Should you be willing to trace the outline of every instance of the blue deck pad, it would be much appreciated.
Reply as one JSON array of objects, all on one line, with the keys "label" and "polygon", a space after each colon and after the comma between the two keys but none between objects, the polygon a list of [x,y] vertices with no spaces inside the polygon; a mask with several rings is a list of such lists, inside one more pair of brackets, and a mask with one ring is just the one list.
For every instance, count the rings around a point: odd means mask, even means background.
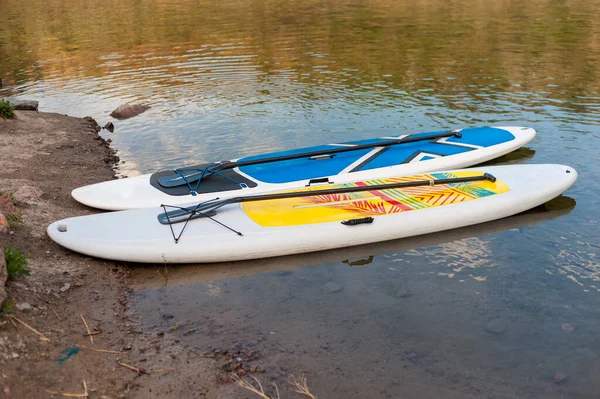
[{"label": "blue deck pad", "polygon": [[[368,158],[352,169],[352,171],[367,170],[397,165],[409,162],[421,153],[427,153],[442,156],[454,155],[475,150],[471,148],[450,144],[453,142],[478,146],[487,147],[514,140],[514,136],[509,132],[502,129],[484,127],[461,130],[462,138],[452,136],[445,139],[448,143],[438,143],[439,140],[415,142],[391,146],[372,157]],[[270,183],[282,183],[334,175],[338,174],[374,149],[369,148],[355,151],[335,154],[332,158],[323,160],[313,160],[305,158],[240,167],[242,172],[257,180]],[[297,149],[242,158],[240,161],[254,160],[263,158],[293,154],[310,151],[316,151],[332,149],[341,147],[334,145],[324,145],[308,148]],[[350,142],[343,144],[366,144],[389,141],[389,139],[377,138]],[[426,136],[445,132],[441,131],[411,135],[411,137]],[[421,157],[421,162],[435,158],[426,155]]]}]

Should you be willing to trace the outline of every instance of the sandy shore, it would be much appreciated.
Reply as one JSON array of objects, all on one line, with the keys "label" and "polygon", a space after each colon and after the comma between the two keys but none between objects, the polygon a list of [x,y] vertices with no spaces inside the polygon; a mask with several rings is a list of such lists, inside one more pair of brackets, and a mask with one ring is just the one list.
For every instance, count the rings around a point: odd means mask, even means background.
[{"label": "sandy shore", "polygon": [[[51,392],[83,394],[87,391],[89,397],[166,398],[212,397],[222,390],[223,372],[218,369],[215,361],[182,346],[172,333],[145,334],[136,330],[136,319],[128,310],[127,265],[85,257],[66,250],[52,242],[46,235],[46,226],[56,219],[96,212],[79,204],[69,194],[76,187],[114,178],[114,163],[119,160],[97,133],[95,121],[56,114],[18,111],[16,120],[0,120],[0,193],[13,192],[22,213],[23,225],[13,233],[0,236],[0,248],[12,244],[29,257],[30,276],[23,276],[7,284],[8,302],[1,320],[0,337],[0,398],[49,398]],[[88,350],[83,346],[117,352],[111,353]],[[83,318],[94,335],[87,336]],[[40,335],[23,325],[20,321],[35,329]],[[141,369],[140,374],[130,367]]]}]

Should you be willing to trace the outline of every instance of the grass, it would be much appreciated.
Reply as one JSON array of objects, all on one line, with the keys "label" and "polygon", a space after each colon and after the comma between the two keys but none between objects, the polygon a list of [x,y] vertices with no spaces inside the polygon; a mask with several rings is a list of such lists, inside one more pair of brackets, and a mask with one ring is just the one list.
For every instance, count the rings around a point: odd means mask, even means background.
[{"label": "grass", "polygon": [[6,119],[13,119],[15,116],[13,107],[11,106],[9,101],[5,100],[0,100],[0,117],[2,117]]},{"label": "grass", "polygon": [[0,310],[0,316],[4,316],[6,315],[15,313],[15,304],[7,298],[2,305],[1,309]]},{"label": "grass", "polygon": [[12,280],[20,275],[29,275],[31,271],[27,268],[28,264],[28,257],[20,252],[12,244],[4,248],[4,256],[7,268],[7,273],[8,279]]},{"label": "grass", "polygon": [[7,220],[10,230],[14,231],[18,229],[23,223],[22,219],[21,214],[19,211],[18,213],[14,213],[6,215]]},{"label": "grass", "polygon": [[12,203],[12,204],[16,206],[17,205],[16,200],[14,197],[14,195],[12,191],[11,191],[6,194]]}]

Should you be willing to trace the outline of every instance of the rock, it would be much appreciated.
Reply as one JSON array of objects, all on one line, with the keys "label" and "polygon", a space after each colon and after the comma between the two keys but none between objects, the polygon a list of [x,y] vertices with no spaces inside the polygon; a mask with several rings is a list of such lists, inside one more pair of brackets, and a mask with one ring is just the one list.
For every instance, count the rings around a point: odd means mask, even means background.
[{"label": "rock", "polygon": [[18,212],[18,211],[11,199],[8,195],[4,194],[3,194],[1,195],[0,196],[0,213],[5,214],[3,215],[14,214]]},{"label": "rock", "polygon": [[45,193],[37,187],[25,185],[21,187],[13,194],[16,201],[20,203],[32,204],[37,202],[41,197]]},{"label": "rock", "polygon": [[561,330],[566,333],[569,334],[573,333],[575,329],[575,327],[567,323],[563,323],[561,326]]},{"label": "rock", "polygon": [[15,110],[34,111],[38,111],[39,102],[38,101],[28,100],[23,100],[9,99],[9,101],[11,105]]},{"label": "rock", "polygon": [[568,379],[568,375],[565,373],[561,371],[557,371],[554,376],[553,379],[556,384],[559,384],[563,382]]},{"label": "rock", "polygon": [[413,294],[413,292],[411,290],[407,289],[401,289],[396,293],[396,297],[401,298],[407,298],[412,296]]},{"label": "rock", "polygon": [[108,122],[103,128],[107,130],[111,133],[114,132],[114,124],[112,122]]},{"label": "rock", "polygon": [[324,287],[326,291],[330,293],[334,293],[338,292],[342,290],[342,286],[339,284],[332,282],[327,282]]},{"label": "rock", "polygon": [[9,234],[10,232],[10,225],[9,227],[8,221],[6,217],[3,213],[0,213],[0,234]]},{"label": "rock", "polygon": [[21,302],[16,304],[16,308],[20,311],[28,311],[33,309],[32,305],[28,303],[24,302]]},{"label": "rock", "polygon": [[497,318],[488,321],[485,327],[485,331],[492,334],[501,334],[505,332],[507,330],[508,326],[506,321],[502,319]]},{"label": "rock", "polygon": [[146,105],[136,104],[125,104],[116,108],[110,115],[111,116],[116,119],[127,119],[138,115],[146,111],[150,107]]},{"label": "rock", "polygon": [[[4,256],[0,256],[0,306],[2,305],[6,297],[5,287],[5,283],[7,278],[7,270],[5,262]],[[3,251],[1,251],[0,251],[0,255],[3,255]],[[1,247],[0,250],[1,250],[3,249]]]},{"label": "rock", "polygon": [[[85,121],[97,132],[99,132],[101,131],[101,127],[100,126],[95,119],[89,116],[85,116],[87,117],[81,118]],[[102,139],[99,137],[97,137],[97,139]]]},{"label": "rock", "polygon": [[69,283],[66,283],[59,289],[61,292],[65,292],[71,288],[71,285]]}]

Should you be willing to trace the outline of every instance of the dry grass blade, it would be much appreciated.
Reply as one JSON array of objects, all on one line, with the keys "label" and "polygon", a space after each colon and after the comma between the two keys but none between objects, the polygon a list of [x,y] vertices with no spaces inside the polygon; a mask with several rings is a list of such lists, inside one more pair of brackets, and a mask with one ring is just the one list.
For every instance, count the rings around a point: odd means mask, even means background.
[{"label": "dry grass blade", "polygon": [[147,371],[141,368],[138,368],[125,363],[119,361],[118,364],[122,366],[138,373],[138,375],[145,374],[149,374]]},{"label": "dry grass blade", "polygon": [[15,320],[33,332],[39,336],[41,341],[51,341],[46,336],[34,328],[30,326],[26,323],[14,316],[9,316],[10,319],[14,319]]},{"label": "dry grass blade", "polygon": [[54,391],[49,390],[45,389],[44,391],[52,395],[59,395],[65,397],[72,397],[77,398],[88,397],[88,393],[87,392],[81,393],[69,393]]},{"label": "dry grass blade", "polygon": [[80,315],[81,319],[84,324],[87,331],[87,334],[90,338],[91,343],[93,344],[93,338],[92,333],[83,315],[81,313]]},{"label": "dry grass blade", "polygon": [[301,394],[306,396],[312,399],[317,399],[317,397],[310,392],[307,384],[307,380],[305,376],[303,375],[298,379],[297,380],[294,376],[290,376],[289,381],[291,385],[295,388],[294,391]]},{"label": "dry grass blade", "polygon": [[247,380],[236,376],[235,379],[235,383],[239,386],[254,393],[264,399],[273,399],[268,395],[266,394],[259,380],[252,376],[251,377],[255,380],[258,385],[258,389],[251,383]]},{"label": "dry grass blade", "polygon": [[280,395],[278,387],[276,383],[274,382],[272,382],[272,384],[274,387],[276,391],[277,397],[277,399],[280,399]]},{"label": "dry grass blade", "polygon": [[93,348],[82,345],[78,345],[78,348],[86,350],[104,353],[117,354],[122,354],[126,352],[120,351],[116,351],[100,349]]}]

